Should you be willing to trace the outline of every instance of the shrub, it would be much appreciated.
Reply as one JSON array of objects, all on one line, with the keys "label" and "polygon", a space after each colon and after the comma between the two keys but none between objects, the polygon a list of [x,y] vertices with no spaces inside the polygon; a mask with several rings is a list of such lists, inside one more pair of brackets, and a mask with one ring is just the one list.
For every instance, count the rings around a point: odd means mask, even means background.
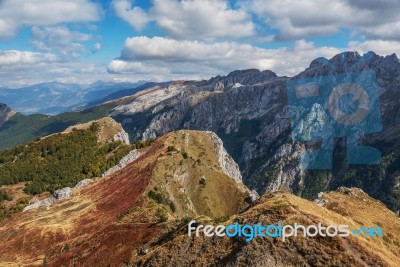
[{"label": "shrub", "polygon": [[206,181],[205,177],[201,177],[199,181],[199,184],[203,186],[204,188],[206,185]]},{"label": "shrub", "polygon": [[192,218],[187,216],[186,216],[181,219],[181,223],[186,225],[187,224],[192,220]]},{"label": "shrub", "polygon": [[68,252],[69,251],[71,247],[69,243],[66,243],[64,246],[63,250],[66,252]]},{"label": "shrub", "polygon": [[149,197],[154,200],[159,204],[165,203],[164,202],[164,197],[161,192],[158,192],[151,190],[148,193],[148,197]]},{"label": "shrub", "polygon": [[164,209],[159,208],[158,210],[157,208],[157,215],[159,218],[161,223],[167,222],[168,220],[168,215]]},{"label": "shrub", "polygon": [[172,146],[168,146],[167,151],[169,152],[178,151],[175,146],[171,145]]},{"label": "shrub", "polygon": [[176,211],[176,207],[174,203],[171,201],[169,203],[169,207],[171,208],[172,212],[175,212]]},{"label": "shrub", "polygon": [[12,197],[7,193],[1,190],[0,191],[0,201],[7,200],[7,201],[11,201],[12,199]]}]

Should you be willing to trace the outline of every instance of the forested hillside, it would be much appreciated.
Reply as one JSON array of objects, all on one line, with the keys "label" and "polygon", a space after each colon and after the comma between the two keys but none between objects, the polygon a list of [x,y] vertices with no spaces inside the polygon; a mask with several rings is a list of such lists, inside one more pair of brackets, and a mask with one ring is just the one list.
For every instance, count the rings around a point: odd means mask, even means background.
[{"label": "forested hillside", "polygon": [[24,145],[17,146],[16,148],[7,150],[0,153],[0,182],[2,185],[13,184],[20,182],[29,181],[25,189],[29,194],[37,194],[46,191],[52,191],[67,186],[73,186],[82,179],[100,176],[102,172],[113,166],[126,154],[131,150],[130,146],[123,144],[119,141],[98,145],[94,126],[92,129],[87,131],[83,130],[76,130],[69,134],[57,134],[32,143],[26,146]]},{"label": "forested hillside", "polygon": [[0,150],[10,148],[20,144],[32,141],[36,138],[63,131],[68,127],[79,123],[83,123],[99,119],[107,115],[114,105],[112,104],[105,104],[78,112],[69,112],[60,114],[56,116],[51,116],[39,114],[28,115],[28,116],[18,113],[13,116],[0,127]]}]

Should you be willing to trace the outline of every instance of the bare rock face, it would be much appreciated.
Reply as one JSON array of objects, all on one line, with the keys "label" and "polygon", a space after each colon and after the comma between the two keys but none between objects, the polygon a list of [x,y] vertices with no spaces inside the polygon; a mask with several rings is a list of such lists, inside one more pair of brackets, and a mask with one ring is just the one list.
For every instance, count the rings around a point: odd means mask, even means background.
[{"label": "bare rock face", "polygon": [[93,182],[93,179],[84,179],[77,183],[74,188],[67,187],[54,191],[53,196],[48,198],[46,198],[41,200],[36,196],[31,199],[29,203],[30,205],[26,206],[23,210],[23,212],[36,209],[43,207],[49,207],[53,205],[55,203],[61,200],[71,198],[74,190],[77,190],[85,187]]},{"label": "bare rock face", "polygon": [[11,117],[14,115],[15,115],[16,112],[9,108],[7,105],[3,104],[0,103],[0,127]]},{"label": "bare rock face", "polygon": [[318,193],[317,198],[312,201],[318,205],[318,206],[322,207],[328,204],[329,202],[329,200],[325,199],[324,200],[324,196],[323,192],[319,192],[321,193]]},{"label": "bare rock face", "polygon": [[134,161],[140,157],[141,154],[137,149],[133,150],[127,155],[121,159],[117,165],[111,168],[104,173],[103,172],[102,177],[108,176],[113,174],[120,170],[121,170],[125,167],[130,163]]},{"label": "bare rock face", "polygon": [[241,189],[247,192],[246,202],[252,203],[258,199],[259,197],[258,193],[254,190],[250,190],[243,185],[242,176],[238,165],[225,149],[222,141],[214,132],[206,131],[205,133],[210,136],[213,143],[218,160],[221,170],[228,176],[234,180]]},{"label": "bare rock face", "polygon": [[225,174],[226,174],[230,177],[239,182],[242,182],[242,176],[238,165],[233,159],[227,152],[224,147],[222,141],[215,133],[211,132],[205,132],[211,136],[218,158],[219,163],[221,168]]},{"label": "bare rock face", "polygon": [[85,179],[83,180],[82,180],[75,185],[74,189],[79,189],[85,187],[94,181],[92,180],[94,179]]},{"label": "bare rock face", "polygon": [[49,197],[42,200],[36,199],[32,201],[31,199],[31,204],[27,206],[23,209],[23,213],[24,212],[31,210],[36,209],[43,207],[49,207],[53,205],[56,201],[57,200],[53,197]]},{"label": "bare rock face", "polygon": [[[400,64],[396,55],[382,57],[371,52],[361,56],[355,52],[347,52],[338,55],[329,60],[321,58],[313,61],[307,69],[294,77],[277,77],[273,72],[253,70],[234,71],[226,76],[218,76],[208,80],[176,83],[168,87],[157,87],[136,95],[113,110],[111,115],[117,117],[132,137],[140,139],[152,139],[176,130],[187,129],[214,132],[221,138],[227,151],[238,164],[244,183],[261,194],[272,191],[284,190],[302,194],[307,186],[306,180],[310,172],[300,169],[299,158],[309,144],[294,142],[292,136],[292,127],[297,127],[299,133],[307,138],[315,136],[315,132],[325,132],[327,137],[331,131],[327,114],[323,114],[321,106],[311,103],[312,111],[307,115],[299,117],[297,121],[292,122],[288,111],[287,82],[293,79],[322,77],[367,71],[376,72],[376,82],[380,97],[380,110],[382,117],[383,131],[374,135],[370,142],[380,141],[381,146],[389,150],[400,143],[397,137],[400,130],[400,103],[398,99],[400,84]],[[337,163],[337,172],[330,172],[323,183],[326,188],[336,188],[343,184],[343,175],[347,169],[346,161]],[[378,180],[374,186],[365,184],[363,188],[366,192],[379,198],[374,188],[380,188],[388,181]],[[339,150],[345,149],[345,142],[343,142]],[[361,127],[358,133],[363,134]],[[312,176],[309,180],[315,181]],[[157,102],[154,97],[159,97]]]},{"label": "bare rock face", "polygon": [[114,135],[113,140],[116,141],[120,141],[126,144],[130,144],[128,132],[127,134],[122,128],[121,131],[118,133]]}]

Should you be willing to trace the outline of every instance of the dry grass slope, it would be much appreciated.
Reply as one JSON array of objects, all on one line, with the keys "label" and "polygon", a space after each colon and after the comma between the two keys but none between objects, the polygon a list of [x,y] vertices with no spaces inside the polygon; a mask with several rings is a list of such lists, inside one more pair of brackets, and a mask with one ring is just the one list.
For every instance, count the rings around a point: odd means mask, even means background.
[{"label": "dry grass slope", "polygon": [[[77,264],[83,266],[117,266],[124,262],[128,262],[137,255],[137,251],[143,246],[156,241],[176,227],[186,217],[204,214],[210,218],[225,217],[235,214],[246,206],[243,201],[247,193],[244,186],[237,183],[222,172],[209,135],[201,132],[181,131],[175,133],[171,133],[157,140],[149,147],[141,149],[141,156],[123,169],[107,177],[98,180],[75,193],[71,199],[64,200],[50,207],[18,214],[4,220],[0,224],[0,266],[32,266],[42,266],[44,258],[49,266],[69,266]],[[205,182],[200,181],[205,177]]]},{"label": "dry grass slope", "polygon": [[[131,266],[393,266],[397,266],[400,261],[400,248],[399,244],[400,228],[400,221],[398,217],[379,202],[370,198],[365,194],[361,192],[355,196],[347,193],[334,192],[324,195],[331,204],[327,207],[321,207],[312,202],[287,193],[277,193],[269,194],[260,199],[259,203],[237,216],[232,217],[223,224],[228,224],[234,222],[254,224],[261,222],[265,224],[282,222],[286,224],[300,223],[304,225],[308,225],[321,223],[325,226],[331,224],[336,225],[347,224],[355,228],[362,226],[370,227],[378,225],[383,228],[384,238],[350,236],[345,238],[333,237],[294,237],[286,240],[257,237],[248,244],[241,238],[226,238],[208,237],[190,238],[182,229],[171,239],[163,244],[150,247],[150,253],[142,257],[132,258]],[[208,220],[197,219],[203,223]],[[215,222],[209,221],[208,223],[215,224]]]}]

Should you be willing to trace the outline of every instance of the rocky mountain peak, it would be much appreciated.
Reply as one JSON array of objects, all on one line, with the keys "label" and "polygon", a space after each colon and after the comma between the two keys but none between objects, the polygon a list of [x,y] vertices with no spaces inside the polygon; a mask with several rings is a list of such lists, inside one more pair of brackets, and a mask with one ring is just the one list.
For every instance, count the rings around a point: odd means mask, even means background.
[{"label": "rocky mountain peak", "polygon": [[210,80],[211,83],[215,83],[222,84],[224,88],[228,88],[241,86],[246,85],[253,85],[264,82],[271,79],[279,77],[273,71],[267,70],[261,71],[257,69],[246,69],[244,70],[236,70],[230,73],[226,76],[218,76]]},{"label": "rocky mountain peak", "polygon": [[333,63],[341,63],[344,61],[348,63],[354,63],[360,59],[361,57],[361,56],[358,52],[354,51],[348,51],[341,53],[334,56],[330,61]]},{"label": "rocky mountain peak", "polygon": [[98,135],[98,142],[105,143],[113,141],[120,141],[126,144],[129,144],[129,135],[125,132],[120,123],[118,123],[110,117],[106,117],[101,119],[82,124],[75,125],[68,128],[63,133],[69,133],[75,129],[80,130],[84,130],[92,128],[95,129]]},{"label": "rocky mountain peak", "polygon": [[358,52],[344,52],[337,55],[330,59],[322,57],[313,60],[308,68],[295,77],[298,78],[322,76],[343,73],[357,72],[367,70],[372,70],[384,76],[396,76],[400,71],[400,67],[399,60],[396,54],[394,54],[387,56],[380,56],[371,51],[361,56]]},{"label": "rocky mountain peak", "polygon": [[273,71],[267,70],[261,71],[257,69],[247,69],[243,70],[236,70],[229,73],[226,77],[227,79],[231,79],[240,80],[245,84],[254,82],[256,80],[273,78],[277,77],[276,73],[272,72]]}]

